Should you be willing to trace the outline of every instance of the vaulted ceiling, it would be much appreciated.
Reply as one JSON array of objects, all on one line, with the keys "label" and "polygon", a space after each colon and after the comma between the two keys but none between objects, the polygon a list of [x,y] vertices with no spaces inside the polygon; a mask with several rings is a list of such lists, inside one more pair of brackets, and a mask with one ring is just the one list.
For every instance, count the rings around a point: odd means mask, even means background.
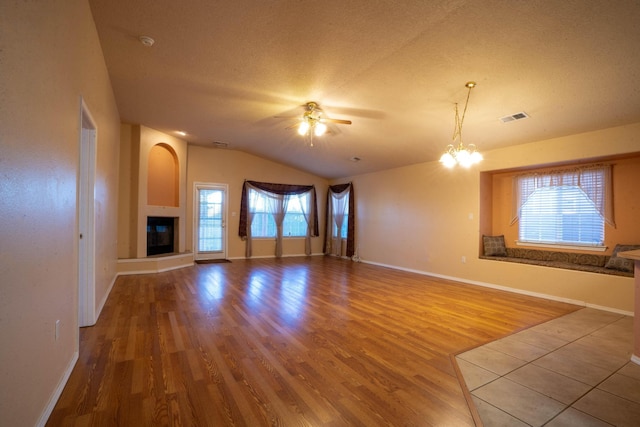
[{"label": "vaulted ceiling", "polygon": [[[409,1],[393,0],[245,0],[223,1],[199,0],[90,0],[91,6],[122,122],[140,124],[171,134],[183,130],[189,143],[215,147],[215,143],[270,159],[328,178],[337,178],[438,159],[453,135],[455,102],[464,104],[467,80],[478,82],[472,93],[463,128],[464,142],[476,144],[483,151],[640,121],[640,2],[633,0],[550,0],[534,1],[474,0]],[[303,112],[303,103],[317,101],[327,116],[353,121],[351,125],[331,125],[329,134],[314,139],[313,147],[291,127]],[[529,118],[504,124],[501,117],[525,111]],[[153,38],[156,44],[147,48],[138,39],[142,34]]]}]

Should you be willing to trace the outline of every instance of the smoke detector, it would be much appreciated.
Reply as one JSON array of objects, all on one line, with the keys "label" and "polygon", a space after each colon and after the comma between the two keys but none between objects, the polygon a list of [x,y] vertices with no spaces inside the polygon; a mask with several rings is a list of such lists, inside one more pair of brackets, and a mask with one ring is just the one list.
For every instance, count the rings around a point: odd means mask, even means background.
[{"label": "smoke detector", "polygon": [[519,112],[514,114],[503,117],[499,119],[504,123],[508,123],[514,121],[521,120],[529,118],[528,114],[524,112]]},{"label": "smoke detector", "polygon": [[143,36],[139,36],[139,40],[144,46],[149,47],[153,46],[153,45],[155,42],[156,41],[152,38],[148,36],[142,35]]}]

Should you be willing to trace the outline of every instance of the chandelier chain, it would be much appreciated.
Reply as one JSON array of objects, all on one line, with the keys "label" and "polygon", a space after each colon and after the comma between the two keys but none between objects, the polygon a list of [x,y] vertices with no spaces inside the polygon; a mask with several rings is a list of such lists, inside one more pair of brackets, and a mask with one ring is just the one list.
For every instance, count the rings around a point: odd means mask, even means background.
[{"label": "chandelier chain", "polygon": [[[482,160],[482,156],[477,150],[475,144],[469,144],[466,148],[463,143],[462,129],[468,106],[470,97],[471,89],[476,86],[476,82],[467,82],[466,86],[468,90],[463,111],[461,117],[458,103],[455,103],[455,123],[452,143],[447,146],[445,152],[441,157],[439,161],[449,168],[459,164],[464,167],[468,167]],[[457,145],[455,145],[457,139]]]}]

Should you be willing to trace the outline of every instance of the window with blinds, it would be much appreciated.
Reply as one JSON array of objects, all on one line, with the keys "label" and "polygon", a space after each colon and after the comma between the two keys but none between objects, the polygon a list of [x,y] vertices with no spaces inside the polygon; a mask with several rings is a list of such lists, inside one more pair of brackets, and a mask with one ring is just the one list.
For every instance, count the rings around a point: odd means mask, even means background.
[{"label": "window with blinds", "polygon": [[[597,188],[589,188],[589,186],[600,186],[604,184],[604,179],[581,180],[580,185],[564,185],[542,186],[534,185],[526,180],[540,180],[540,176],[521,177],[520,198],[525,202],[520,206],[519,217],[519,240],[525,242],[551,244],[582,245],[598,246],[604,244],[604,228],[605,220],[593,200],[588,195],[602,190]],[[532,192],[531,187],[537,187]]]}]

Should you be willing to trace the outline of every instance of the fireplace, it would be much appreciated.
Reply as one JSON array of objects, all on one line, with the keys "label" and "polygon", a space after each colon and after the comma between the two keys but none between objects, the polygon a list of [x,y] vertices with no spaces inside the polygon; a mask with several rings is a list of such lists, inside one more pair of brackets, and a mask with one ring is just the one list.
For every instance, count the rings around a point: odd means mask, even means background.
[{"label": "fireplace", "polygon": [[147,217],[147,256],[149,256],[174,253],[175,233],[174,231],[177,230],[177,222],[178,218],[170,217]]}]

